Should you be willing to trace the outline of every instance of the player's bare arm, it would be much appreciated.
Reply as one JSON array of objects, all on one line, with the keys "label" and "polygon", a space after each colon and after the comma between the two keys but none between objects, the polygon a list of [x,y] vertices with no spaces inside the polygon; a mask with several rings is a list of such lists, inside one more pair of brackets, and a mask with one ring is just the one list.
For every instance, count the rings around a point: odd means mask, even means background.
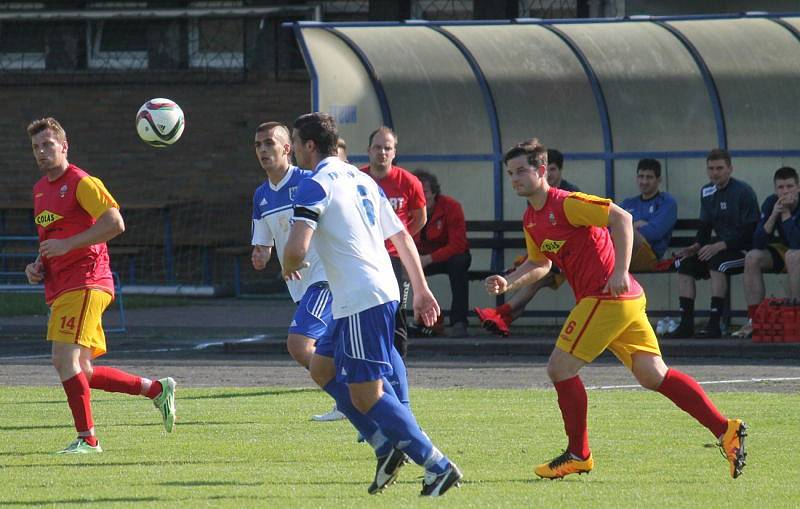
[{"label": "player's bare arm", "polygon": [[118,209],[112,207],[102,214],[91,227],[84,231],[73,236],[63,239],[49,239],[41,242],[39,248],[39,255],[52,258],[63,255],[75,249],[107,242],[125,231],[124,221]]},{"label": "player's bare arm", "polygon": [[308,224],[303,221],[295,221],[291,228],[289,238],[284,250],[282,273],[285,280],[297,280],[301,279],[300,270],[309,266],[305,259],[307,253],[315,230]]},{"label": "player's bare arm", "polygon": [[633,239],[633,228],[632,217],[627,211],[612,203],[609,208],[608,229],[614,245],[615,257],[614,269],[604,289],[605,292],[609,292],[614,297],[623,294],[629,290],[629,276],[628,272],[632,253]]},{"label": "player's bare arm", "polygon": [[553,263],[548,259],[544,259],[540,261],[533,261],[527,259],[512,272],[506,276],[498,275],[489,276],[484,282],[485,287],[488,293],[492,295],[499,295],[506,292],[515,290],[534,283],[548,274]]},{"label": "player's bare arm", "polygon": [[251,254],[251,262],[255,270],[263,270],[266,266],[271,256],[272,246],[255,245]]},{"label": "player's bare arm", "polygon": [[434,325],[441,311],[438,303],[428,287],[420,261],[417,249],[412,238],[405,230],[401,231],[389,237],[395,248],[408,275],[413,291],[413,307],[415,319],[430,327]]},{"label": "player's bare arm", "polygon": [[417,209],[409,210],[409,222],[407,226],[408,232],[412,236],[417,234],[425,225],[427,221],[427,211],[425,207],[421,207],[423,208]]},{"label": "player's bare arm", "polygon": [[36,260],[26,266],[25,273],[29,283],[34,284],[40,283],[44,278],[44,268],[43,264],[41,260],[41,256],[37,256]]}]

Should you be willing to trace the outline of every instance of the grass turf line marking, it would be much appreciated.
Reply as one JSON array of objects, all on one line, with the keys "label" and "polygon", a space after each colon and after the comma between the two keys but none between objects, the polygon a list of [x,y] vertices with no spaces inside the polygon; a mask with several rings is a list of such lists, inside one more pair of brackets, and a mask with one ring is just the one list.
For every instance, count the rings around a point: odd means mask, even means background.
[{"label": "grass turf line marking", "polygon": [[[773,382],[796,381],[800,381],[800,377],[775,377],[773,378],[761,378],[739,379],[708,381],[697,381],[701,385],[713,385],[728,384],[751,383]],[[592,386],[585,388],[588,390],[602,390],[625,389],[642,389],[641,385],[635,384],[629,385],[619,385],[597,386]]]}]

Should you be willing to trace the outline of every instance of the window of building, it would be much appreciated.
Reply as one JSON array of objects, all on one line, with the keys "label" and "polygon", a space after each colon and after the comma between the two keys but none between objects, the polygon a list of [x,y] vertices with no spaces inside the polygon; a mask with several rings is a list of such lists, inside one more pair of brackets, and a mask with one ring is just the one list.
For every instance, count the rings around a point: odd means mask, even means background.
[{"label": "window of building", "polygon": [[[126,20],[113,20],[91,21],[87,22],[87,35],[88,67],[94,69],[146,69],[148,65],[148,22],[128,19]],[[147,7],[147,2],[89,2],[87,9],[130,9]]]}]

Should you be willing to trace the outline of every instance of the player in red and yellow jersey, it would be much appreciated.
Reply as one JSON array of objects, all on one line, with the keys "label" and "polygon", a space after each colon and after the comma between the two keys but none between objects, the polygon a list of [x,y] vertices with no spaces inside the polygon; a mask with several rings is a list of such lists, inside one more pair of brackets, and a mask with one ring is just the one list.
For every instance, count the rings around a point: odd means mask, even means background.
[{"label": "player in red and yellow jersey", "polygon": [[570,474],[588,472],[593,469],[593,460],[589,446],[587,424],[587,394],[578,372],[608,348],[628,367],[642,387],[660,392],[693,417],[714,434],[729,462],[731,477],[738,478],[745,464],[745,425],[740,419],[728,419],[719,412],[696,381],[684,373],[666,366],[661,356],[656,336],[647,318],[645,295],[639,284],[629,273],[633,236],[631,215],[607,199],[551,188],[546,181],[547,151],[537,142],[527,142],[516,146],[505,154],[504,159],[511,184],[518,195],[526,198],[529,204],[522,220],[529,258],[508,276],[490,276],[485,282],[488,293],[496,295],[532,283],[547,275],[553,263],[562,271],[573,289],[577,303],[564,324],[548,363],[548,374],[555,386],[568,440],[567,451],[549,462],[536,466],[535,473],[542,478],[560,478]]},{"label": "player in red and yellow jersey", "polygon": [[114,299],[114,287],[106,243],[124,231],[124,223],[117,203],[100,181],[67,161],[68,144],[64,130],[54,118],[45,118],[32,122],[27,129],[36,161],[44,175],[33,187],[34,213],[39,239],[39,257],[26,267],[26,276],[31,284],[44,283],[46,303],[50,306],[47,339],[52,342],[52,361],[64,388],[79,437],[60,453],[82,454],[102,452],[94,431],[89,388],[146,396],[152,400],[161,413],[167,431],[172,432],[175,416],[174,392],[176,383],[171,377],[153,381],[109,367],[93,366],[92,360],[106,352],[106,343],[101,321],[103,312]]}]

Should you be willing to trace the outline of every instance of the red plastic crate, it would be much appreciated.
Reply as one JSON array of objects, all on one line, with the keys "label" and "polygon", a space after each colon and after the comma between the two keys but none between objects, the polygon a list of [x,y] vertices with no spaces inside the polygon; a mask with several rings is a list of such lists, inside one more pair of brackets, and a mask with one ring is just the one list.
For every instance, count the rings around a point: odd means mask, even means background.
[{"label": "red plastic crate", "polygon": [[800,303],[786,299],[769,298],[764,300],[757,309],[753,317],[753,342],[800,342]]}]

